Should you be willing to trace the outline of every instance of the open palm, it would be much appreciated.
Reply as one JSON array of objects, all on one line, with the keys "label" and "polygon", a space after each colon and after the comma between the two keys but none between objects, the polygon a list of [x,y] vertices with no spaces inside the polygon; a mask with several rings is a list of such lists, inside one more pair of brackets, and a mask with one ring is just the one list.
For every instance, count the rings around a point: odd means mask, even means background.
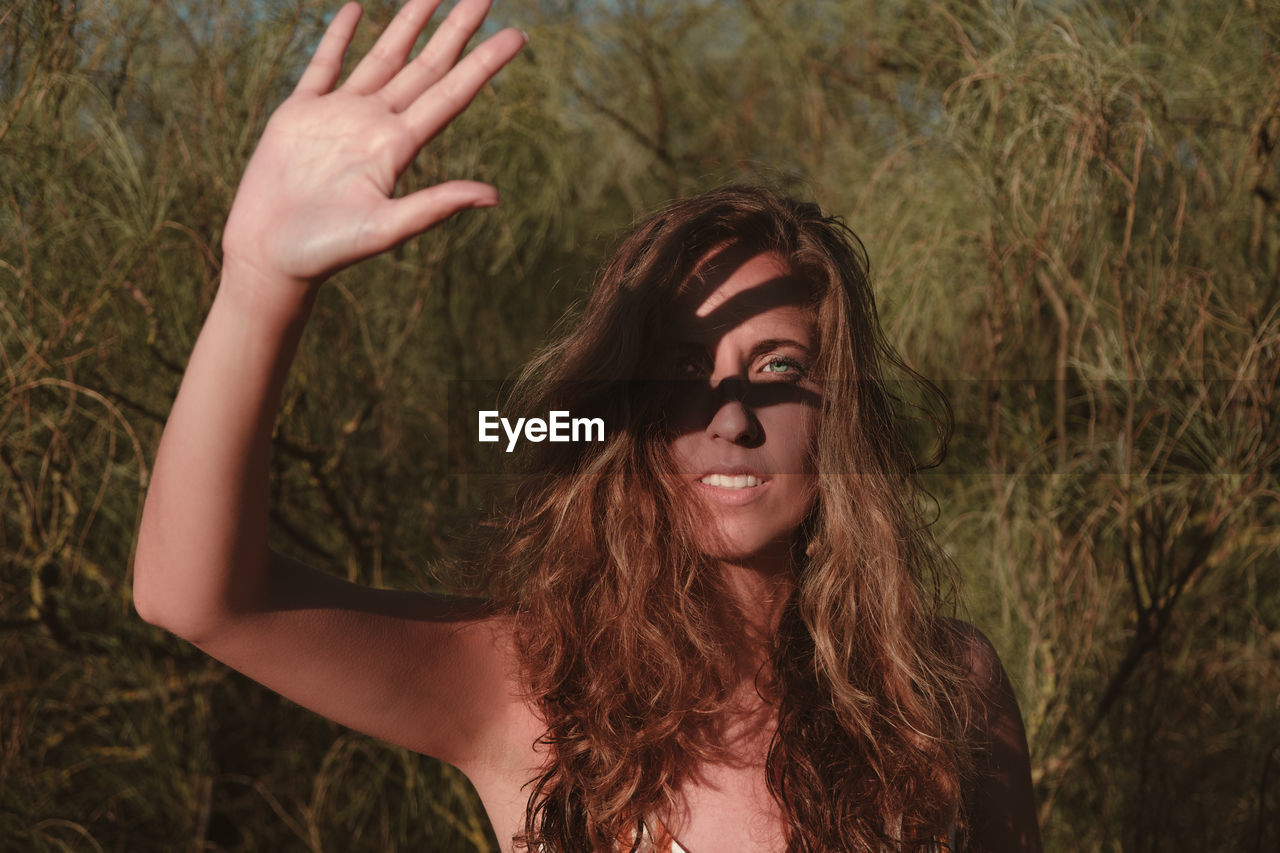
[{"label": "open palm", "polygon": [[223,240],[226,261],[246,265],[264,277],[312,285],[345,266],[389,248],[466,208],[497,204],[497,192],[486,184],[470,181],[450,181],[393,199],[396,180],[420,149],[468,105],[485,83],[521,49],[526,39],[518,30],[502,30],[459,59],[488,11],[488,0],[461,0],[420,53],[410,61],[409,52],[441,0],[410,0],[341,87],[336,88],[344,57],[361,14],[359,5],[351,2],[336,15],[292,95],[273,114],[237,192]]}]

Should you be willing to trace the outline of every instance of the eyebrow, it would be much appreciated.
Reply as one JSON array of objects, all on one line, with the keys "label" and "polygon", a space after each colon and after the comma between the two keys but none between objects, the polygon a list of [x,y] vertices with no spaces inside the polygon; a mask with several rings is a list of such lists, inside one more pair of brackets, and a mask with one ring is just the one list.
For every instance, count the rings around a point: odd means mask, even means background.
[{"label": "eyebrow", "polygon": [[[802,351],[808,357],[813,357],[813,348],[797,340],[788,338],[770,338],[759,342],[749,351],[749,358],[754,359],[771,350],[783,348],[794,348]],[[687,347],[704,348],[711,340],[711,336],[706,337],[682,337],[676,341],[678,346]]]},{"label": "eyebrow", "polygon": [[812,351],[810,347],[796,340],[787,338],[777,338],[760,341],[751,351],[750,354],[751,358],[757,357],[771,350],[790,347],[801,350],[808,356],[812,356]]}]

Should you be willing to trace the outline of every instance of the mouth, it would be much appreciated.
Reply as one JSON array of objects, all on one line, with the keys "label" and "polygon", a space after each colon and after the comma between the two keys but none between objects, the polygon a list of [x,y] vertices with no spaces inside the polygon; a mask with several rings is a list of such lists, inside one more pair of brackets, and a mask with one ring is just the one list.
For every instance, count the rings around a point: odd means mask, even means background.
[{"label": "mouth", "polygon": [[764,484],[766,480],[754,474],[748,473],[709,473],[699,478],[698,482],[708,486],[730,490],[739,490],[755,488]]},{"label": "mouth", "polygon": [[703,474],[696,479],[696,489],[715,505],[732,508],[749,506],[763,500],[770,490],[771,479],[757,472],[727,466]]}]

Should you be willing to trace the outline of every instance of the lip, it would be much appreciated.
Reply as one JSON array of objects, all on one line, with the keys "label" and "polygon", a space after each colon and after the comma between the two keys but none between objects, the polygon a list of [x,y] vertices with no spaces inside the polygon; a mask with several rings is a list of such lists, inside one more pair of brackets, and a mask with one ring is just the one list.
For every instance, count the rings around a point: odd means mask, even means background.
[{"label": "lip", "polygon": [[[718,465],[705,470],[694,478],[693,484],[700,493],[720,504],[730,506],[741,506],[759,499],[770,489],[771,478],[749,467],[728,465]],[[701,482],[703,478],[713,474],[728,476],[750,475],[760,481],[756,486],[738,489],[730,489]]]},{"label": "lip", "polygon": [[703,478],[713,474],[728,476],[748,475],[760,480],[762,486],[772,478],[748,466],[723,464],[706,468],[696,475],[695,481],[699,481]]}]

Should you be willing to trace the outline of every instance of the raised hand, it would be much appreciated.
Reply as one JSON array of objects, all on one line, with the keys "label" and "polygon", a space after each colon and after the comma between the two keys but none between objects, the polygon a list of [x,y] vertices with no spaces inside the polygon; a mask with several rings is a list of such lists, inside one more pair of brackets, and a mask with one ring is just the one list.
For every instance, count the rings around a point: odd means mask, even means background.
[{"label": "raised hand", "polygon": [[525,45],[525,35],[514,29],[502,30],[459,59],[488,12],[489,0],[460,0],[418,56],[408,59],[412,46],[441,0],[409,0],[341,87],[335,89],[345,54],[361,15],[360,5],[349,2],[334,18],[292,95],[273,114],[239,187],[222,241],[226,264],[279,290],[281,299],[300,299],[334,271],[387,249],[466,208],[496,205],[499,197],[493,186],[457,179],[392,199],[396,180],[421,148],[469,104],[481,88]]}]

